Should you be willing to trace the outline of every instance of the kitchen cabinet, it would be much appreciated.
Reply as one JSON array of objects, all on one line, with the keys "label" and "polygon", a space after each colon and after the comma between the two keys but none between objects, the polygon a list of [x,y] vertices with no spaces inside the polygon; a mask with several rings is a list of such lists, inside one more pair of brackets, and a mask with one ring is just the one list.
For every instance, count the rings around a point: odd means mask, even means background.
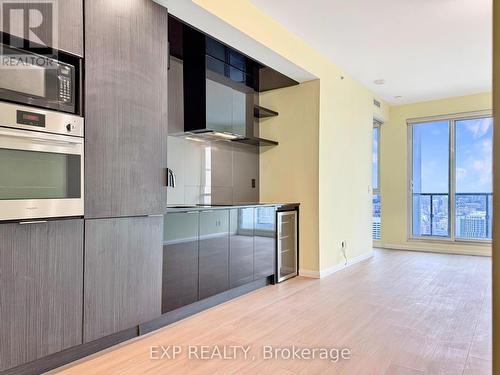
[{"label": "kitchen cabinet", "polygon": [[0,372],[82,343],[82,309],[83,271],[83,220],[61,220],[21,225],[17,223],[0,224]]},{"label": "kitchen cabinet", "polygon": [[106,0],[85,0],[85,53],[86,77],[85,82],[86,144],[85,165],[86,169],[85,188],[85,218],[125,217],[163,213],[166,204],[165,167],[166,169],[168,120],[167,112],[168,102],[168,77],[168,14],[166,8],[150,0],[131,0],[119,3]]},{"label": "kitchen cabinet", "polygon": [[[33,42],[38,43],[42,42],[49,47],[64,51],[79,56],[83,56],[83,0],[55,0],[55,2],[45,2],[29,0],[21,2],[11,2],[11,4],[3,4],[3,6],[16,9],[22,9],[24,15],[30,10],[42,14],[42,22],[40,26],[36,28],[31,28],[27,35],[27,39]],[[9,27],[2,25],[2,31],[23,38],[25,30],[21,27]],[[57,25],[56,30],[52,29],[54,21]],[[17,21],[11,17],[10,22]],[[58,35],[54,35],[56,31]]]},{"label": "kitchen cabinet", "polygon": [[199,299],[203,299],[227,290],[229,287],[229,210],[219,209],[220,210],[200,211],[199,252]]},{"label": "kitchen cabinet", "polygon": [[256,207],[255,212],[254,243],[254,280],[274,275],[275,271],[276,245],[276,207],[270,206],[268,207]]},{"label": "kitchen cabinet", "polygon": [[254,261],[254,208],[239,208],[230,210],[230,262],[229,269],[230,289],[247,283],[253,281]]},{"label": "kitchen cabinet", "polygon": [[163,216],[85,220],[85,256],[83,341],[87,342],[130,328],[151,320],[161,315],[162,264]]},{"label": "kitchen cabinet", "polygon": [[165,215],[164,230],[163,263],[162,313],[164,313],[192,303],[198,301],[198,244],[199,214],[196,210],[191,212],[170,213]]}]

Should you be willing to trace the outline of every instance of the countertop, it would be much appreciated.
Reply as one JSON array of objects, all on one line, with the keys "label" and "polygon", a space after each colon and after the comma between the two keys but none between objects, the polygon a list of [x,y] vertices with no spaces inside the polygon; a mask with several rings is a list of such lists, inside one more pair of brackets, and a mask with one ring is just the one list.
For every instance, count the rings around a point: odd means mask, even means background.
[{"label": "countertop", "polygon": [[226,209],[241,208],[262,207],[277,207],[278,210],[292,210],[298,208],[300,205],[300,203],[295,202],[291,203],[256,203],[225,205],[168,205],[166,211],[168,213],[176,212],[199,211],[213,210]]}]

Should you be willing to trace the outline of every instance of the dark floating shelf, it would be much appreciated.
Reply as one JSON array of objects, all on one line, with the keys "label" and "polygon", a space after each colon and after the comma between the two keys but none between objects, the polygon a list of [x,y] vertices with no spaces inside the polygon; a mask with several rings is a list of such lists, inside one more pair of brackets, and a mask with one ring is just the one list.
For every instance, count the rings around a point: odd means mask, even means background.
[{"label": "dark floating shelf", "polygon": [[268,109],[267,108],[255,105],[254,108],[254,117],[259,118],[264,118],[278,116],[279,114],[278,112]]},{"label": "dark floating shelf", "polygon": [[248,138],[236,139],[232,141],[256,146],[276,146],[280,144],[278,142],[266,139],[254,137],[246,137]]}]

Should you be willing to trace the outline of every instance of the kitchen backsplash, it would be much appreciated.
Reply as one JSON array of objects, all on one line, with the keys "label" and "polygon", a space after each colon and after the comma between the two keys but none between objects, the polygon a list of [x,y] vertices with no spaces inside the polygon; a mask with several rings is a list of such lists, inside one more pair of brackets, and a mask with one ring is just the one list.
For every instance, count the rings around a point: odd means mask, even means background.
[{"label": "kitchen backsplash", "polygon": [[[168,136],[168,166],[176,175],[176,188],[169,187],[167,198],[169,205],[190,204],[224,204],[259,203],[259,149],[253,146],[221,141],[210,142],[188,139],[177,136]],[[255,180],[255,187],[252,186],[252,180]]]}]

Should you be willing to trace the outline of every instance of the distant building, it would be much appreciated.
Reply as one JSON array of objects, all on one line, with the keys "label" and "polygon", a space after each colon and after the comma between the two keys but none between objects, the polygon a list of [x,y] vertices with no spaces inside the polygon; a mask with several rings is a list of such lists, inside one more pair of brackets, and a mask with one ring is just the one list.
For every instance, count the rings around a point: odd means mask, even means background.
[{"label": "distant building", "polygon": [[372,235],[374,240],[379,240],[381,237],[381,221],[380,217],[375,217],[373,218],[372,231]]},{"label": "distant building", "polygon": [[474,213],[467,216],[460,218],[460,225],[459,227],[460,231],[459,236],[466,238],[486,238],[488,225],[485,214]]}]

